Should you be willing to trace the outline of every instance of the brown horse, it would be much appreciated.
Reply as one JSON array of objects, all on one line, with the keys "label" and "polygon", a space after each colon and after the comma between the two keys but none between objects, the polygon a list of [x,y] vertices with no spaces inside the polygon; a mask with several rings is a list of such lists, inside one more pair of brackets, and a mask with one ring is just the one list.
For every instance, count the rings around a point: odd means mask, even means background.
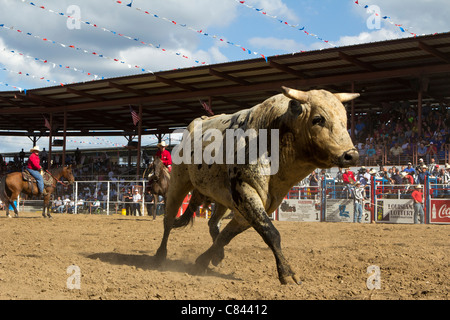
[{"label": "brown horse", "polygon": [[163,196],[164,200],[168,189],[170,178],[170,174],[169,169],[165,166],[160,158],[156,157],[154,161],[149,165],[144,174],[149,171],[148,178],[148,187],[154,199],[153,213],[153,218],[157,217],[156,216],[156,212],[158,201],[158,196]]},{"label": "brown horse", "polygon": [[[38,195],[38,190],[36,182],[30,183],[24,180],[23,177],[22,172],[15,172],[8,174],[1,179],[0,188],[0,196],[4,202],[6,207],[6,215],[10,218],[9,209],[10,204],[13,208],[15,213],[15,217],[18,217],[18,211],[14,203],[14,202],[18,197],[21,192],[31,196]],[[68,180],[71,185],[74,181],[74,178],[71,165],[53,169],[44,173],[44,181],[49,180],[50,184],[44,187],[48,194],[44,196],[44,205],[42,214],[44,218],[47,217],[51,218],[50,209],[50,197],[56,188],[56,184],[60,182],[61,176]]]}]

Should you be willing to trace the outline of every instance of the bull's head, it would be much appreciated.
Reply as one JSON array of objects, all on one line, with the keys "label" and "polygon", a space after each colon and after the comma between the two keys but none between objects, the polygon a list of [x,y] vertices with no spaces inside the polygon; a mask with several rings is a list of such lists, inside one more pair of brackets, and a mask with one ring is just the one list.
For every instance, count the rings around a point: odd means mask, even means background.
[{"label": "bull's head", "polygon": [[289,113],[295,118],[293,131],[298,149],[304,150],[303,155],[310,157],[312,162],[321,168],[327,168],[335,166],[342,167],[347,167],[357,165],[359,161],[359,155],[355,147],[352,142],[347,129],[347,114],[343,103],[348,102],[360,96],[356,93],[342,93],[334,94],[324,90],[313,90],[306,92],[282,87],[284,95],[289,98],[288,105]]}]

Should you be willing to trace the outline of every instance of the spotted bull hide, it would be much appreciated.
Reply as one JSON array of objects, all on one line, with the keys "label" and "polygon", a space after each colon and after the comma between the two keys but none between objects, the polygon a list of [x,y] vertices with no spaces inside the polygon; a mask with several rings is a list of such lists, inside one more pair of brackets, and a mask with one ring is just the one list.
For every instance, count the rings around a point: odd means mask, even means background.
[{"label": "spotted bull hide", "polygon": [[[299,278],[293,271],[282,253],[279,234],[268,216],[278,207],[285,196],[292,187],[317,168],[344,167],[358,164],[359,156],[347,131],[347,116],[343,103],[357,98],[360,94],[335,94],[322,90],[316,90],[305,92],[283,87],[283,93],[272,97],[250,109],[243,110],[231,115],[221,115],[196,119],[189,125],[180,145],[183,150],[174,150],[173,157],[179,157],[182,161],[172,166],[171,181],[167,195],[163,238],[155,257],[160,263],[166,258],[168,237],[172,228],[186,225],[198,205],[207,200],[216,203],[216,209],[209,223],[214,244],[195,261],[200,270],[206,270],[211,261],[216,266],[224,257],[224,247],[238,234],[251,227],[255,229],[271,249],[275,257],[279,279],[282,284],[299,283]],[[225,135],[236,128],[246,132],[253,130],[260,139],[263,133],[268,137],[265,161],[260,157],[250,162],[251,142],[255,137],[245,136],[244,150],[247,162],[236,162],[236,147],[230,151],[226,147],[237,146],[237,142],[227,145]],[[180,218],[176,218],[178,210],[188,192],[193,192],[188,209]],[[225,213],[230,210],[234,212],[233,219],[220,231],[220,222]],[[268,158],[273,168],[268,171]],[[216,148],[210,148],[214,142]],[[206,160],[207,150],[210,156]]]}]

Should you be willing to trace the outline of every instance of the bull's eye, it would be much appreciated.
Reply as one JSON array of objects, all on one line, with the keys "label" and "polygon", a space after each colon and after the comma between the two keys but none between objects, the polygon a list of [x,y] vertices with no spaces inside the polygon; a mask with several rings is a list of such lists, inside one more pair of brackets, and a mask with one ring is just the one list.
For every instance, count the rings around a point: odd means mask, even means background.
[{"label": "bull's eye", "polygon": [[323,127],[325,124],[325,118],[322,116],[315,116],[312,121],[313,126],[314,125],[318,125]]}]

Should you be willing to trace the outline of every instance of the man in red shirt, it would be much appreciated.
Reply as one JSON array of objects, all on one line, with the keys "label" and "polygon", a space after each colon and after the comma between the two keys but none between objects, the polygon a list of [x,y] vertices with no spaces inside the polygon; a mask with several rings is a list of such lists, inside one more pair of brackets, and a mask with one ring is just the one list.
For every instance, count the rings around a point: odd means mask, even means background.
[{"label": "man in red shirt", "polygon": [[421,186],[420,184],[415,186],[415,190],[412,192],[412,196],[414,203],[414,223],[417,224],[418,222],[418,216],[420,215],[421,224],[424,224],[424,216],[423,203],[423,199],[422,184]]},{"label": "man in red shirt", "polygon": [[27,167],[27,169],[30,173],[36,180],[39,193],[45,196],[47,193],[45,189],[44,188],[44,183],[43,178],[41,173],[42,169],[40,165],[40,161],[39,154],[40,150],[38,146],[35,146],[31,149],[30,150],[31,154],[28,160]]},{"label": "man in red shirt", "polygon": [[171,155],[169,151],[165,149],[167,145],[166,145],[165,141],[162,141],[160,144],[159,142],[157,146],[159,149],[156,154],[156,157],[159,157],[162,161],[165,166],[169,169],[169,173],[171,171],[171,167],[172,163]]},{"label": "man in red shirt", "polygon": [[343,170],[345,170],[342,176],[342,177],[344,184],[353,184],[356,180],[353,172],[348,169],[350,168],[346,168]]}]

